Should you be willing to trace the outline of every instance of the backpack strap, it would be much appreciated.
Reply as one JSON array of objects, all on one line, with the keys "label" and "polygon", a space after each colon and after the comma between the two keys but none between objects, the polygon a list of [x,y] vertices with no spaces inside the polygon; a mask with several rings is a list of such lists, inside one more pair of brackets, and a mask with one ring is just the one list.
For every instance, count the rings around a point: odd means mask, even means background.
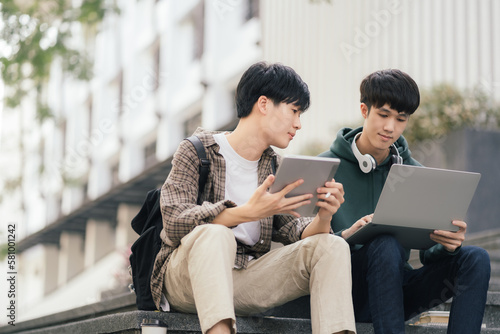
[{"label": "backpack strap", "polygon": [[207,158],[205,149],[200,139],[195,135],[185,138],[190,141],[196,149],[198,156],[200,160],[199,171],[199,188],[197,200],[197,204],[201,206],[201,197],[208,177],[210,162]]}]

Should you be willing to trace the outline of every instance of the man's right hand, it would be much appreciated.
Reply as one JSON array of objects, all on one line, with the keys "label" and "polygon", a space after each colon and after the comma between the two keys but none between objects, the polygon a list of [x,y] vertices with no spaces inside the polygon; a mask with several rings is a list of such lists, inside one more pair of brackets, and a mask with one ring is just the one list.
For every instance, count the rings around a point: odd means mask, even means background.
[{"label": "man's right hand", "polygon": [[266,179],[256,190],[245,204],[240,206],[225,209],[214,219],[212,223],[224,225],[230,227],[246,222],[255,221],[278,214],[290,214],[296,217],[301,217],[294,210],[304,205],[310,204],[313,194],[307,194],[286,198],[285,196],[291,191],[299,186],[303,183],[302,179],[296,181],[288,185],[280,191],[275,193],[271,193],[267,190],[275,181],[275,175],[269,175]]},{"label": "man's right hand", "polygon": [[263,183],[257,189],[244,206],[248,209],[251,215],[257,220],[277,214],[290,214],[296,217],[301,217],[294,210],[304,205],[310,204],[313,194],[307,194],[286,198],[285,196],[294,189],[301,185],[304,181],[300,179],[288,185],[280,191],[275,193],[270,193],[268,190],[275,181],[275,175],[269,175]]},{"label": "man's right hand", "polygon": [[373,217],[373,212],[372,214],[364,216],[357,221],[349,228],[343,231],[342,230],[341,236],[345,239],[349,238],[352,235],[358,230],[368,223],[372,221]]}]

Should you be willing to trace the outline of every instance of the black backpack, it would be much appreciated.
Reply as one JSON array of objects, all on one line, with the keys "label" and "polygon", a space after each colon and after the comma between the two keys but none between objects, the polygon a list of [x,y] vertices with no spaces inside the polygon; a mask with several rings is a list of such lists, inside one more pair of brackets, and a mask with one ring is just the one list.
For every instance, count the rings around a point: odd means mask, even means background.
[{"label": "black backpack", "polygon": [[[139,310],[157,310],[153,300],[150,286],[150,282],[156,257],[161,247],[161,242],[160,233],[163,228],[162,216],[160,209],[160,189],[155,189],[148,192],[147,196],[139,212],[133,219],[131,223],[132,227],[140,236],[131,247],[130,263],[130,267],[133,283],[132,289],[136,292],[136,303]],[[200,176],[199,181],[199,191],[196,203],[201,204],[201,197],[208,175],[210,162],[206,157],[206,153],[203,144],[197,136],[192,136],[187,138],[194,146],[200,160],[199,172]]]}]

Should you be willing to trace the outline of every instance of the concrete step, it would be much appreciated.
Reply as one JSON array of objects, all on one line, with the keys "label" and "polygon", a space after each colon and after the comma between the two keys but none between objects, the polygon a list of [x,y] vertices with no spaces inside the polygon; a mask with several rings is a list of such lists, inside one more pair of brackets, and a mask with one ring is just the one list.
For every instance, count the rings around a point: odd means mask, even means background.
[{"label": "concrete step", "polygon": [[[500,328],[500,292],[489,292],[487,298],[485,312],[483,319],[483,324],[485,324],[487,328]],[[450,310],[451,306],[451,302],[449,301],[442,306],[435,309]]]},{"label": "concrete step", "polygon": [[492,276],[500,277],[500,261],[493,261],[492,259],[490,263],[491,267],[491,272]]},{"label": "concrete step", "polygon": [[[0,327],[0,333],[47,334],[64,334],[111,333],[136,334],[140,333],[140,325],[144,319],[156,319],[167,325],[169,334],[181,333],[186,334],[201,333],[197,315],[169,312],[139,311],[135,309],[135,294],[126,294],[113,299],[39,318],[18,323],[14,326],[8,326]],[[271,334],[296,333],[311,333],[311,326],[309,318],[309,311],[305,310],[304,303],[306,298],[286,304],[282,307],[273,309],[269,313],[250,317],[237,317],[238,333],[267,333]],[[481,333],[500,333],[500,293],[493,293],[489,292],[484,322],[486,326]],[[410,325],[411,320],[406,327],[406,333],[425,334],[435,334],[446,333],[446,327],[414,326]],[[357,323],[357,330],[359,334],[369,334],[374,332],[371,324]],[[441,309],[449,309],[449,303],[441,306]]]},{"label": "concrete step", "polygon": [[491,268],[491,276],[490,280],[489,291],[496,291],[496,292],[500,291],[500,250],[488,250],[489,256],[490,254]]},{"label": "concrete step", "polygon": [[[157,319],[167,326],[168,330],[168,334],[178,334],[176,333],[188,334],[201,333],[196,315],[176,313],[165,313],[145,311],[130,311],[101,317],[43,328],[35,329],[24,331],[14,331],[9,333],[40,334],[77,334],[100,333],[131,334],[137,334],[141,333],[140,326],[142,319]],[[237,323],[238,333],[247,334],[252,334],[261,333],[272,334],[295,333],[293,334],[311,333],[311,327],[310,320],[306,319],[301,319],[266,317],[237,317]],[[446,328],[441,326],[418,326],[406,325],[406,333],[415,334],[442,334],[446,333]],[[372,325],[360,323],[356,325],[358,334],[370,334],[374,333]],[[485,328],[480,333],[500,333],[500,329]]]},{"label": "concrete step", "polygon": [[[310,308],[309,297],[305,296],[263,313],[264,316],[271,316],[310,319]],[[487,297],[485,312],[483,319],[483,323],[487,329],[500,329],[500,292],[493,292],[489,291]],[[451,307],[451,299],[449,301],[432,309],[432,310],[445,311],[449,311]],[[416,322],[418,318],[414,318],[407,321],[408,324]]]},{"label": "concrete step", "polygon": [[500,228],[495,230],[490,230],[474,233],[467,233],[466,240],[464,241],[464,245],[475,245],[483,248],[489,251],[492,250],[500,250]]},{"label": "concrete step", "polygon": [[486,249],[488,252],[489,253],[491,262],[500,262],[500,250],[496,249],[492,250]]},{"label": "concrete step", "polygon": [[489,291],[496,292],[500,292],[500,278],[491,278],[490,281],[489,287]]}]

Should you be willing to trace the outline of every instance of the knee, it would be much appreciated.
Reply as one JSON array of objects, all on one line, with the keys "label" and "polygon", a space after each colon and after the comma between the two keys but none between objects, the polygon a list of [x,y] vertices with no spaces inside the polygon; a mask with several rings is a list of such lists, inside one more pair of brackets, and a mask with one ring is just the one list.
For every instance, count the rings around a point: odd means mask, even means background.
[{"label": "knee", "polygon": [[345,251],[349,251],[350,248],[349,245],[345,239],[341,237],[335,235],[329,234],[319,234],[318,237],[320,238],[321,242],[323,242],[330,246],[330,247],[339,249]]},{"label": "knee", "polygon": [[341,237],[324,233],[326,234],[319,234],[309,237],[304,240],[305,244],[310,246],[316,248],[316,251],[337,255],[350,256],[350,248],[347,242]]},{"label": "knee", "polygon": [[490,274],[491,269],[490,258],[488,252],[482,248],[475,246],[466,246],[461,249],[461,253],[463,253],[464,259],[464,264],[468,267],[479,273],[484,274]]}]

